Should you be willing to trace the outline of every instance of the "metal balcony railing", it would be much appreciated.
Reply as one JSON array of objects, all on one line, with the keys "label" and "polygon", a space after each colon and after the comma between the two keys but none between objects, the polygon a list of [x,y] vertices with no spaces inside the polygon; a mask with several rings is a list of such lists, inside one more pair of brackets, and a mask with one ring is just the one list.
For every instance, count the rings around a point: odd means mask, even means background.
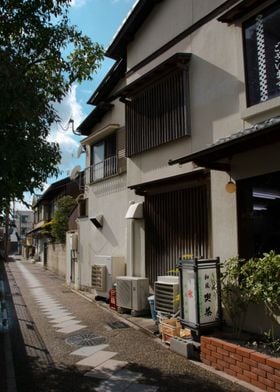
[{"label": "metal balcony railing", "polygon": [[111,176],[117,174],[117,156],[112,156],[99,163],[90,166],[87,171],[86,175],[87,179],[86,183],[91,183]]}]

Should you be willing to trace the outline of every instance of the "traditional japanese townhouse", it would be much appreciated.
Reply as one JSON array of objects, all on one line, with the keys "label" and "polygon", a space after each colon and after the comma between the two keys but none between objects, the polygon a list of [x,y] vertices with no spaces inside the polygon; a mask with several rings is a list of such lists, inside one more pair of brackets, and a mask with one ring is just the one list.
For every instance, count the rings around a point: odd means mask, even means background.
[{"label": "traditional japanese townhouse", "polygon": [[[126,60],[125,86],[116,93],[125,108],[127,169],[127,186],[144,199],[145,234],[134,249],[135,263],[142,262],[141,272],[153,283],[157,277],[174,268],[179,257],[187,253],[199,257],[220,256],[222,260],[238,254],[245,257],[257,255],[272,248],[279,252],[280,172],[279,148],[280,130],[279,111],[280,97],[280,53],[280,6],[278,1],[234,0],[223,1],[171,0],[139,0],[107,50],[107,55],[117,61]],[[237,185],[227,184],[232,177]]]},{"label": "traditional japanese townhouse", "polygon": [[[85,186],[85,192],[82,202],[85,207],[84,216],[80,216],[78,223],[79,227],[79,243],[78,262],[76,266],[75,279],[72,279],[74,286],[85,290],[89,290],[106,298],[116,275],[125,275],[126,251],[127,247],[126,234],[126,223],[125,216],[129,199],[127,185],[125,149],[125,130],[124,126],[125,112],[125,107],[119,100],[114,98],[115,91],[123,87],[123,78],[126,67],[125,61],[119,59],[106,76],[103,81],[87,102],[96,106],[76,130],[86,137],[82,140],[81,145],[86,153]],[[101,266],[105,266],[102,276],[98,275],[103,270]]]},{"label": "traditional japanese townhouse", "polygon": [[33,243],[35,247],[35,254],[34,256],[36,261],[41,261],[45,267],[52,270],[60,275],[65,276],[66,272],[66,255],[64,245],[54,245],[51,240],[50,233],[50,224],[54,216],[54,213],[57,207],[57,201],[62,197],[68,195],[77,198],[81,192],[80,181],[78,180],[72,180],[68,177],[56,182],[50,185],[42,195],[34,197],[32,208],[34,212],[34,229],[27,234],[33,237]]}]

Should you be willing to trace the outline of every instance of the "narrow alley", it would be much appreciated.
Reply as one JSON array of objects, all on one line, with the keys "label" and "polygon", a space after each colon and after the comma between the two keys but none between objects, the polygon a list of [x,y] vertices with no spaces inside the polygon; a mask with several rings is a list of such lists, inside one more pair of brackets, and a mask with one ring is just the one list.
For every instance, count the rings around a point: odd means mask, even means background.
[{"label": "narrow alley", "polygon": [[61,279],[38,264],[33,264],[17,258],[2,266],[1,274],[5,286],[9,331],[14,360],[5,363],[11,367],[13,362],[16,381],[16,387],[9,383],[6,387],[7,391],[29,392],[36,391],[145,391],[149,392],[160,391],[206,391],[210,392],[235,391],[245,392],[247,390],[240,385],[221,378],[199,366],[172,352],[156,337],[150,334],[98,303],[89,301],[67,288]]}]

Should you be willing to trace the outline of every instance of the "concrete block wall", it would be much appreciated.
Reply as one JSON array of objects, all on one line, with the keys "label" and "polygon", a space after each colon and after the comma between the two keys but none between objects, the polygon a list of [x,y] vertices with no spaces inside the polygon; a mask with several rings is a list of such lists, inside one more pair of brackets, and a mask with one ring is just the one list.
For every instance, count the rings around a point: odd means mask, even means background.
[{"label": "concrete block wall", "polygon": [[51,243],[48,246],[47,267],[50,270],[62,277],[66,277],[66,248],[65,244],[61,244]]},{"label": "concrete block wall", "polygon": [[201,361],[204,363],[239,379],[247,382],[265,391],[271,392],[280,391],[280,358],[275,358],[225,341],[211,337],[201,337]]}]

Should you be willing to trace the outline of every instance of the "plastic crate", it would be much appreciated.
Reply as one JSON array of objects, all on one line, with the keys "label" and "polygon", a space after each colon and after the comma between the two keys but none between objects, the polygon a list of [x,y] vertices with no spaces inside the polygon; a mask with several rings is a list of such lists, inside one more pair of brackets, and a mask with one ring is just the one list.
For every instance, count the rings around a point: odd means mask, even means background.
[{"label": "plastic crate", "polygon": [[177,319],[173,318],[169,319],[166,319],[161,321],[161,325],[162,341],[166,343],[170,343],[170,339],[175,336],[180,336],[181,324]]}]

